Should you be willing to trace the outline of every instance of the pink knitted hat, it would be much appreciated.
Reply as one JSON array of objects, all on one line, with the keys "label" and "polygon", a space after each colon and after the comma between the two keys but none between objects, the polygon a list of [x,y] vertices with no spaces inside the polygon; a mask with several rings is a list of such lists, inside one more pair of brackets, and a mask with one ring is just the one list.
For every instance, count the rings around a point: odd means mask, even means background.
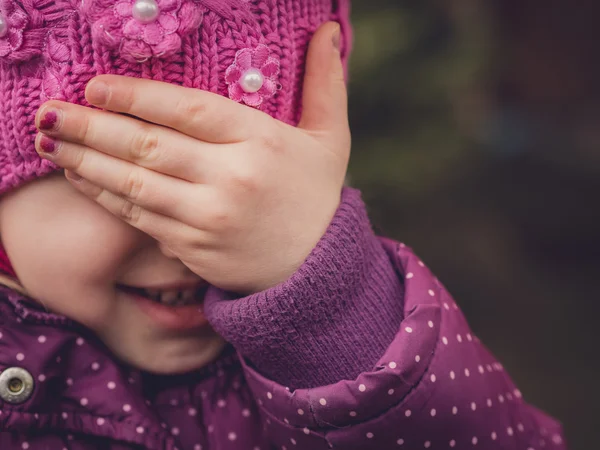
[{"label": "pink knitted hat", "polygon": [[39,157],[34,148],[35,128],[34,117],[39,106],[46,100],[55,99],[86,105],[84,90],[88,81],[96,75],[109,73],[158,80],[217,93],[263,111],[284,122],[297,125],[301,112],[301,94],[306,53],[310,39],[320,25],[330,19],[342,24],[342,54],[345,66],[351,45],[351,29],[349,24],[350,0],[0,0],[0,165],[0,195],[28,181],[60,169],[52,163]]}]

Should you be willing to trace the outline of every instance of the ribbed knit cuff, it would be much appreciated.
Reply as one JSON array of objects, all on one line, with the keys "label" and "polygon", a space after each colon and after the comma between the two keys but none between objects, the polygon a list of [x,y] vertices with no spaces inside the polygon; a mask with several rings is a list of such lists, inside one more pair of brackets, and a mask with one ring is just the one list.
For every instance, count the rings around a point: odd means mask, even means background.
[{"label": "ribbed knit cuff", "polygon": [[403,285],[388,256],[372,230],[359,191],[344,187],[340,205],[325,234],[300,268],[289,280],[271,289],[242,298],[215,288],[210,290],[205,300],[205,310],[214,329],[227,340],[260,372],[274,381],[291,388],[308,388],[332,384],[338,381],[355,379],[359,373],[373,369],[376,362],[382,356],[397,332],[403,316]]}]

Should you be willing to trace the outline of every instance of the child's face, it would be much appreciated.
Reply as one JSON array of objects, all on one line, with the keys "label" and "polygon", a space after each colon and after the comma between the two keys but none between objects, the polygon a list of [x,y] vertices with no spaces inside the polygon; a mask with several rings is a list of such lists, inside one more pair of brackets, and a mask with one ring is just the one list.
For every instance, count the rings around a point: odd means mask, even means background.
[{"label": "child's face", "polygon": [[74,189],[61,172],[26,184],[0,200],[0,236],[21,283],[31,297],[41,302],[51,311],[67,316],[93,330],[120,359],[141,369],[159,373],[179,373],[199,368],[214,359],[224,346],[224,342],[208,325],[184,331],[179,329],[166,329],[148,316],[131,297],[116,289],[116,283],[142,287],[177,282],[202,281],[177,259],[162,251],[158,243],[147,235],[123,222]]}]

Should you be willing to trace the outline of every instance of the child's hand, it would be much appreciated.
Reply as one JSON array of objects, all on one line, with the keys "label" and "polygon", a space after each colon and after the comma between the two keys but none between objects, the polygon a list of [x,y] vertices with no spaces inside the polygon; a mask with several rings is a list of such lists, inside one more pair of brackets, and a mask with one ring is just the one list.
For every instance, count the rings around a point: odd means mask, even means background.
[{"label": "child's hand", "polygon": [[[303,118],[298,128],[287,125],[263,113],[214,94],[153,81],[115,76],[99,76],[88,84],[85,97],[92,104],[105,109],[138,117],[143,120],[57,101],[47,102],[38,112],[36,124],[49,137],[38,136],[36,144],[39,153],[69,171],[68,178],[76,188],[118,217],[156,239],[164,250],[178,258],[195,273],[213,285],[240,293],[258,292],[283,282],[296,271],[323,235],[338,206],[350,151],[350,135],[347,116],[347,100],[341,60],[331,41],[338,24],[327,23],[317,32],[310,47],[305,85]],[[102,100],[101,87],[107,88],[106,99]],[[75,182],[73,172],[84,179]],[[54,122],[52,112],[59,114]],[[43,153],[54,148],[54,154]]]}]

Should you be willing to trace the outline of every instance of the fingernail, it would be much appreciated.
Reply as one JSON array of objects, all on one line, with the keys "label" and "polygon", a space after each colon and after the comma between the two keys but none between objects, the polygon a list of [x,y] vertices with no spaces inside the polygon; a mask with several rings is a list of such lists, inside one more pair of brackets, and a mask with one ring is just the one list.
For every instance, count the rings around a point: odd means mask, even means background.
[{"label": "fingernail", "polygon": [[340,41],[341,31],[340,26],[338,25],[332,36],[332,40],[334,48],[338,51],[340,51],[341,47]]},{"label": "fingernail", "polygon": [[100,106],[105,104],[108,100],[109,92],[109,88],[107,84],[101,81],[93,81],[88,84],[86,91],[86,98],[88,102],[94,105]]},{"label": "fingernail", "polygon": [[52,154],[56,152],[58,145],[57,141],[54,139],[43,134],[39,141],[39,147],[41,151],[48,154]]},{"label": "fingernail", "polygon": [[66,171],[66,174],[67,178],[73,181],[77,182],[81,180],[83,178],[76,173],[71,171]]},{"label": "fingernail", "polygon": [[49,109],[44,112],[39,124],[39,129],[47,131],[52,130],[56,128],[59,121],[59,111],[54,109]]}]

